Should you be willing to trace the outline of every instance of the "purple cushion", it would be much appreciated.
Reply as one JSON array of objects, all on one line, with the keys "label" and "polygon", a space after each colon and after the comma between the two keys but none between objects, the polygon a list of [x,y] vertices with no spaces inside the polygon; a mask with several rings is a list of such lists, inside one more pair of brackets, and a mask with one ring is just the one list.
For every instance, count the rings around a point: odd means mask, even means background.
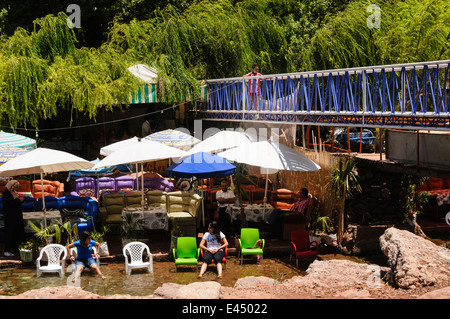
[{"label": "purple cushion", "polygon": [[102,177],[98,179],[99,183],[99,190],[104,190],[106,189],[115,191],[116,189],[116,183],[114,178],[106,177]]}]

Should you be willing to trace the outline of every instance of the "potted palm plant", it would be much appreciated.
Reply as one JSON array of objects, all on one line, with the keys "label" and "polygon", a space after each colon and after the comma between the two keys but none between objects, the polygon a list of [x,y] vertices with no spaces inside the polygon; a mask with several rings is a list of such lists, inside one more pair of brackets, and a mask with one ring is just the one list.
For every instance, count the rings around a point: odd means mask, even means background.
[{"label": "potted palm plant", "polygon": [[338,162],[338,166],[333,168],[328,185],[332,190],[336,198],[337,202],[336,208],[338,220],[337,223],[337,239],[339,244],[342,242],[344,229],[345,205],[345,200],[347,195],[351,194],[353,189],[360,191],[361,187],[359,183],[358,177],[355,172],[356,162],[352,159],[348,159],[344,162],[343,158],[339,158]]}]

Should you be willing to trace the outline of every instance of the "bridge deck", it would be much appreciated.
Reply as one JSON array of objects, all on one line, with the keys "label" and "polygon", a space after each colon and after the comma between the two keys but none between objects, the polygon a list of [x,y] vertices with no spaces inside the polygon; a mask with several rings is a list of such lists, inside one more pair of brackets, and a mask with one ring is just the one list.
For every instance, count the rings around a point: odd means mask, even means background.
[{"label": "bridge deck", "polygon": [[355,126],[359,127],[446,130],[450,130],[450,60],[427,62],[319,71],[261,76],[208,80],[206,84],[207,90],[207,99],[198,110],[198,118],[217,121],[266,122],[285,124],[309,124],[335,126]]}]

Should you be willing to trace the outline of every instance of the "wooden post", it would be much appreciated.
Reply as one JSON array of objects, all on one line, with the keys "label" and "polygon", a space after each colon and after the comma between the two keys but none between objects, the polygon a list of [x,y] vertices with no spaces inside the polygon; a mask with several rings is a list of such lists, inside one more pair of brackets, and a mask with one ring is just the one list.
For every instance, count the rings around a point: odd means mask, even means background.
[{"label": "wooden post", "polygon": [[334,138],[335,128],[333,125],[332,130],[332,138],[331,151],[334,152]]},{"label": "wooden post", "polygon": [[319,150],[320,153],[321,149],[320,151],[321,146],[321,141],[320,130],[320,126],[317,126],[318,130],[318,136]]},{"label": "wooden post", "polygon": [[351,154],[350,140],[350,136],[349,127],[347,127],[347,137],[348,149],[348,153]]},{"label": "wooden post", "polygon": [[303,149],[306,149],[306,142],[305,144],[306,139],[305,138],[305,133],[304,126],[303,124],[301,125],[302,131],[302,145]]},{"label": "wooden post", "polygon": [[419,167],[419,160],[420,156],[419,149],[419,139],[420,133],[419,135],[419,130],[417,130],[416,133],[416,166]]},{"label": "wooden post", "polygon": [[382,160],[383,144],[382,132],[382,128],[379,128],[380,144],[380,161]]},{"label": "wooden post", "polygon": [[310,144],[309,139],[310,126],[308,124],[306,133],[307,141],[307,148],[309,149]]},{"label": "wooden post", "polygon": [[361,126],[360,131],[360,142],[359,149],[359,153],[362,153],[362,135],[363,129]]}]

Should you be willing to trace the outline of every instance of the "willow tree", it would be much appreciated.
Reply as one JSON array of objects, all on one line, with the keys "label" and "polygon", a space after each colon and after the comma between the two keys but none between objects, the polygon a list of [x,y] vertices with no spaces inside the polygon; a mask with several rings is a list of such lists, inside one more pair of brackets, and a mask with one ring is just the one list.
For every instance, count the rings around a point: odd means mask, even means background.
[{"label": "willow tree", "polygon": [[134,20],[126,24],[116,21],[112,26],[106,46],[112,47],[132,59],[138,60],[155,68],[158,72],[159,87],[164,100],[169,101],[187,96],[195,98],[198,93],[199,80],[203,79],[236,76],[241,76],[248,71],[253,63],[259,63],[264,72],[269,73],[275,70],[280,73],[285,61],[282,53],[285,43],[283,31],[276,18],[265,14],[263,5],[255,1],[247,1],[233,5],[231,1],[222,0],[220,1],[200,1],[181,11],[171,6],[156,12],[152,19],[141,21]]},{"label": "willow tree", "polygon": [[0,114],[2,123],[7,124],[14,128],[20,125],[26,127],[31,126],[37,128],[39,119],[46,119],[55,116],[59,109],[66,109],[76,115],[81,114],[94,118],[99,108],[104,106],[108,109],[128,103],[129,95],[138,86],[138,80],[127,71],[130,62],[114,50],[79,48],[75,48],[76,38],[72,31],[67,25],[67,17],[63,12],[56,16],[49,15],[35,21],[35,28],[31,33],[19,27],[14,34],[1,43],[0,80]]},{"label": "willow tree", "polygon": [[[358,0],[349,3],[344,10],[327,18],[327,22],[315,33],[311,41],[311,45],[305,52],[303,57],[308,68],[312,70],[353,67],[397,63],[404,63],[446,59],[450,58],[450,13],[448,0],[432,0],[420,1],[416,0],[396,1],[383,1],[377,2],[379,9],[379,16],[371,9],[374,1],[366,0]],[[378,18],[377,22],[373,20]]]}]

